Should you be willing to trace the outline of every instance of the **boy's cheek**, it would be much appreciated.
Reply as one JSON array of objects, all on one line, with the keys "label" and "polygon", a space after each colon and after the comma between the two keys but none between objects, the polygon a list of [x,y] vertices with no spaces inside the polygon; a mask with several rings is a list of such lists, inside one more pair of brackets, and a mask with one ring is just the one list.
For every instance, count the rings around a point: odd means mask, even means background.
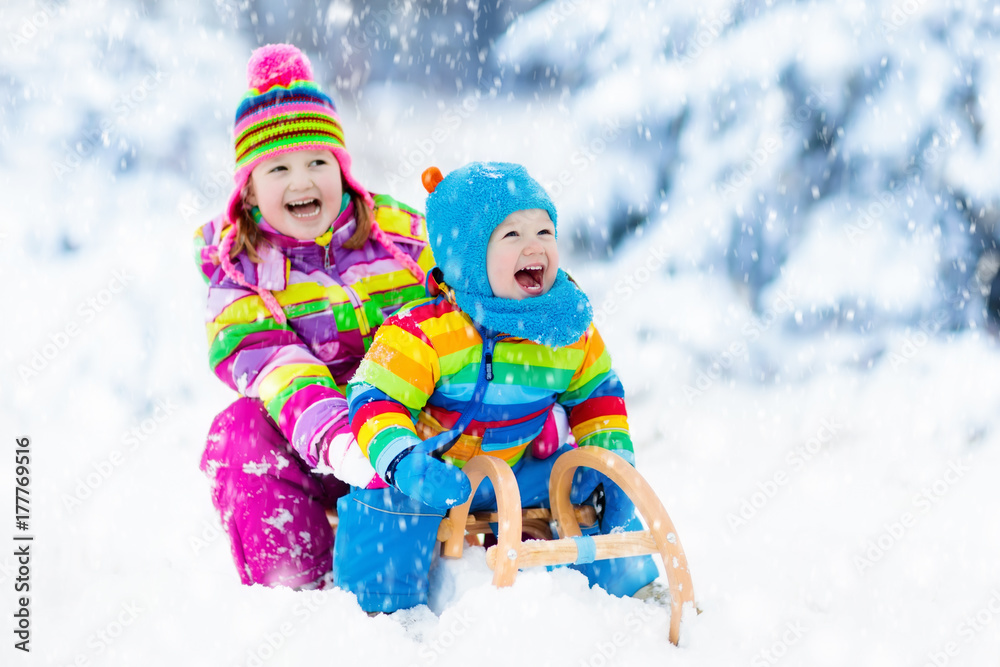
[{"label": "boy's cheek", "polygon": [[546,291],[551,288],[554,284],[558,276],[558,262],[557,260],[549,266],[547,285]]}]

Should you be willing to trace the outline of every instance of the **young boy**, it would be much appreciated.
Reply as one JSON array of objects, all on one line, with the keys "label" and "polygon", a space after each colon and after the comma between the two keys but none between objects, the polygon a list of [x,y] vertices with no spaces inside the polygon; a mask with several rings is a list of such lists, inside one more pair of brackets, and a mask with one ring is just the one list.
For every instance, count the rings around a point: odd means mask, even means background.
[{"label": "young boy", "polygon": [[[547,505],[549,471],[558,454],[540,461],[529,450],[556,402],[565,408],[577,444],[605,447],[634,462],[622,390],[603,343],[591,321],[593,312],[587,298],[558,266],[556,210],[542,187],[519,164],[474,162],[446,176],[426,173],[428,237],[438,266],[428,278],[429,298],[406,305],[381,327],[348,389],[349,416],[358,444],[390,488],[354,489],[338,502],[339,524],[334,553],[334,578],[337,585],[356,594],[363,610],[388,612],[427,603],[428,576],[438,525],[446,510],[467,500],[472,486],[461,468],[473,456],[487,454],[506,460],[517,476],[524,507]],[[655,563],[647,556],[572,566],[615,595],[631,595],[657,578]],[[606,499],[598,522],[589,534],[642,529],[631,502],[611,481],[589,470],[575,479],[574,500],[587,497],[602,482]],[[491,486],[484,482],[472,503],[473,512],[496,508]]]}]

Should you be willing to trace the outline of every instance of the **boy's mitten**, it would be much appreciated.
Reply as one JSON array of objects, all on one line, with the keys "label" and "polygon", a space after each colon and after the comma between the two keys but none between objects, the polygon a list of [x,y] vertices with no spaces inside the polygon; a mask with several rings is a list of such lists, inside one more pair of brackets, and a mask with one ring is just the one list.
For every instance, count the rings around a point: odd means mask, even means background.
[{"label": "boy's mitten", "polygon": [[[571,501],[577,504],[585,502],[597,493],[594,501],[598,511],[598,517],[602,533],[606,534],[617,530],[637,530],[642,528],[636,516],[634,504],[625,492],[605,475],[590,468],[581,467],[576,471],[571,489]],[[626,450],[611,450],[630,464],[634,466],[634,453]]]},{"label": "boy's mitten", "polygon": [[467,500],[471,493],[471,483],[467,475],[455,466],[435,458],[423,452],[410,449],[388,471],[387,480],[404,494],[435,509],[446,510]]},{"label": "boy's mitten", "polygon": [[618,485],[605,478],[603,507],[598,510],[601,534],[642,529],[641,523],[636,514],[634,503]]},{"label": "boy's mitten", "polygon": [[[589,467],[580,467],[575,471],[571,489],[571,502],[578,504],[585,502],[592,495],[599,485],[604,484],[606,488],[611,482],[605,475]],[[634,452],[622,449],[608,450],[618,455],[634,467]]]}]

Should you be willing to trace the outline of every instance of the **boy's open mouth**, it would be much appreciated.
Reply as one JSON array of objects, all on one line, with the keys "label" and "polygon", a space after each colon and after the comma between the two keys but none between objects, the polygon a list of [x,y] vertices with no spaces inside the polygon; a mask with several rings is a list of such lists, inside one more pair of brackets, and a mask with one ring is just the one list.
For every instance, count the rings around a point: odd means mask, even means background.
[{"label": "boy's open mouth", "polygon": [[285,205],[286,210],[295,217],[301,218],[312,217],[319,213],[321,206],[319,200],[312,198],[289,203]]},{"label": "boy's open mouth", "polygon": [[518,270],[515,274],[515,279],[522,288],[529,293],[535,293],[540,291],[542,287],[542,279],[544,271],[544,267],[540,266],[531,266]]}]

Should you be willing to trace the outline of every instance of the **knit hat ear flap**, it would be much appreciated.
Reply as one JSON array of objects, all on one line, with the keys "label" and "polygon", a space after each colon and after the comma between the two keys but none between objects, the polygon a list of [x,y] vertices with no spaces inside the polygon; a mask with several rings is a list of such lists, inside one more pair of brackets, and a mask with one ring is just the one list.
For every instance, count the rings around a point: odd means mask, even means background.
[{"label": "knit hat ear flap", "polygon": [[238,284],[251,290],[259,295],[270,313],[279,324],[285,324],[288,319],[277,300],[269,290],[247,282],[244,275],[233,265],[229,255],[237,233],[236,225],[232,225],[221,240],[218,249],[218,259],[225,275]]}]

